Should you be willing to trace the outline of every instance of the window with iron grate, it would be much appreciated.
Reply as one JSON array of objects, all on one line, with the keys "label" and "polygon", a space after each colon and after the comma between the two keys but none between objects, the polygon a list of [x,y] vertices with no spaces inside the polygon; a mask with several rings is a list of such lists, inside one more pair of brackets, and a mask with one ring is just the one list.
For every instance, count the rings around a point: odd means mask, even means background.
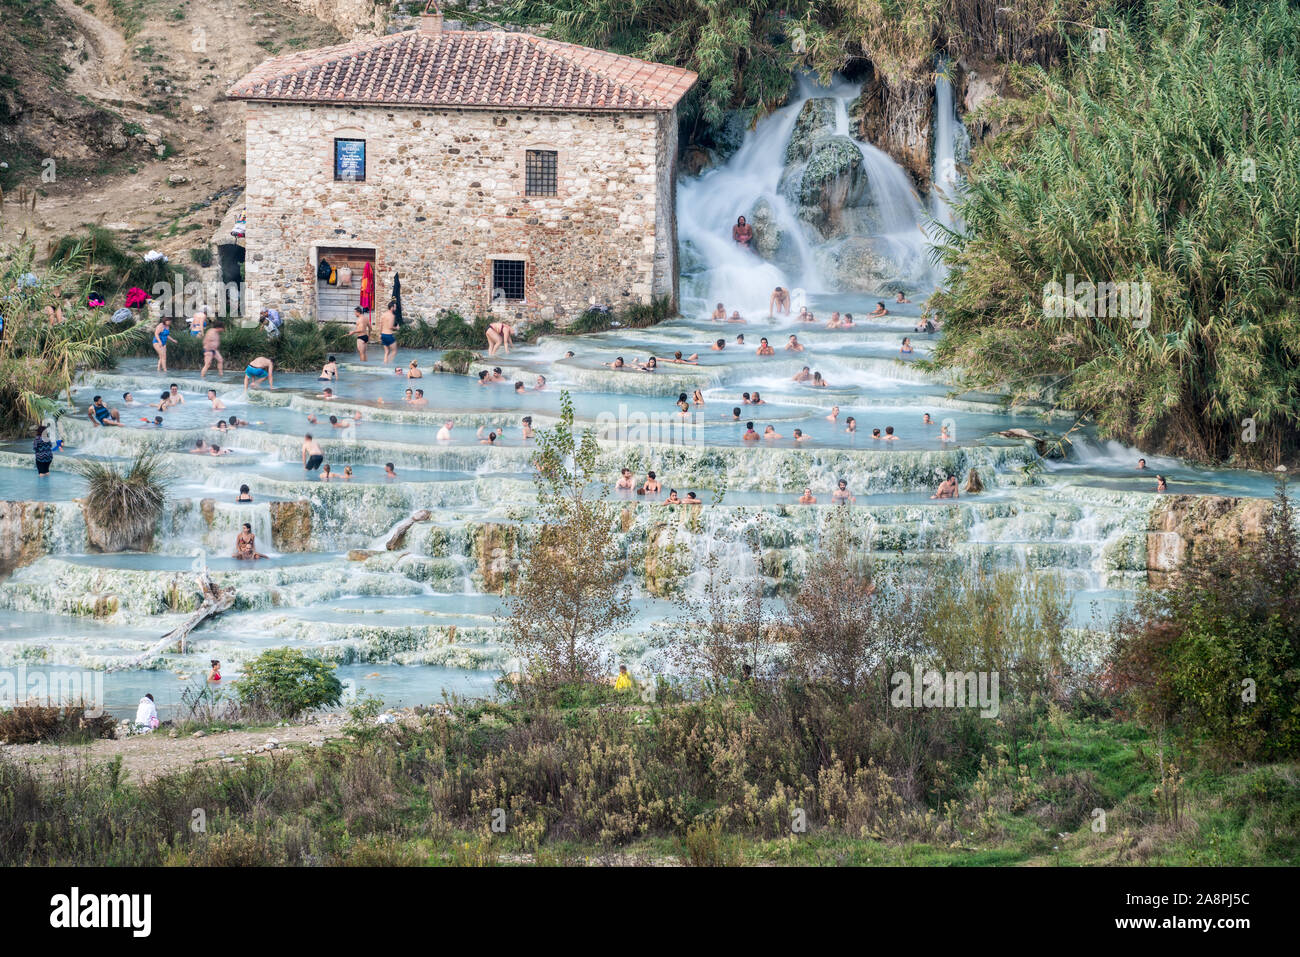
[{"label": "window with iron grate", "polygon": [[525,264],[524,260],[496,259],[492,261],[492,301],[505,300],[521,301],[525,299]]},{"label": "window with iron grate", "polygon": [[557,195],[557,152],[546,150],[527,150],[525,167],[526,177],[526,195],[542,197]]}]

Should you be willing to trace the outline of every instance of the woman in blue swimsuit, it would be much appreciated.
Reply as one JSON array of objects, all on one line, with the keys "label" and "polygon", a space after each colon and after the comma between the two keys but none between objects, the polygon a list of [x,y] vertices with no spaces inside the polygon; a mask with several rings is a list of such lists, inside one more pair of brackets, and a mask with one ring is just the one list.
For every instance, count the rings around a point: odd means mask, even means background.
[{"label": "woman in blue swimsuit", "polygon": [[170,333],[169,324],[169,319],[162,317],[154,329],[153,347],[158,356],[157,371],[162,372],[167,372],[166,359],[167,342]]}]

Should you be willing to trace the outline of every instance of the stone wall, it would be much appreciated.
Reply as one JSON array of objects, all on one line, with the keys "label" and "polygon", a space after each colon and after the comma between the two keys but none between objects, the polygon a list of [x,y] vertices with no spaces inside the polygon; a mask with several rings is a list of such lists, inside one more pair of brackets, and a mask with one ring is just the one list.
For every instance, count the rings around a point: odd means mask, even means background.
[{"label": "stone wall", "polygon": [[[439,308],[453,308],[468,317],[493,311],[507,318],[571,320],[593,301],[617,307],[672,293],[677,273],[671,177],[676,151],[676,113],[593,113],[489,111],[412,108],[387,109],[254,103],[247,104],[247,275],[250,315],[264,306],[314,316],[314,249],[319,246],[374,248],[381,304],[396,271],[401,274],[404,312],[429,318]],[[526,264],[527,301],[491,305],[491,258],[522,259]],[[557,150],[557,197],[526,197],[523,190],[526,149]],[[334,137],[365,138],[367,145],[366,181],[351,183],[333,181]]]},{"label": "stone wall", "polygon": [[1238,549],[1247,540],[1262,537],[1273,504],[1270,499],[1211,496],[1172,495],[1161,498],[1152,511],[1147,534],[1147,558],[1148,580],[1152,586],[1162,587],[1179,568],[1215,552]]}]

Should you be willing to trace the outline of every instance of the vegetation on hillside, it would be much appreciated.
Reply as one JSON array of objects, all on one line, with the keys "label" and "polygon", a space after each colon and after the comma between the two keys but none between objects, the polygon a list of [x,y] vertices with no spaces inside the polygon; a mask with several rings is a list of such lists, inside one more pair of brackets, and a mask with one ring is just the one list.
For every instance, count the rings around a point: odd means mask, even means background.
[{"label": "vegetation on hillside", "polygon": [[[84,273],[85,251],[77,248],[56,264],[37,267],[34,249],[29,243],[5,250],[0,273],[0,432],[25,431],[62,411],[53,398],[61,392],[69,395],[78,368],[110,362],[114,356],[128,350],[136,339],[146,336],[144,329],[109,325],[105,309],[90,309],[86,304],[90,285]],[[65,321],[53,325],[44,309],[61,305]]]},{"label": "vegetation on hillside", "polygon": [[812,69],[826,79],[834,72],[868,62],[891,82],[921,77],[932,71],[938,52],[1009,64],[1054,62],[1063,50],[1063,33],[1085,28],[1100,0],[817,0],[743,0],[736,2],[701,0],[514,0],[506,5],[507,15],[518,22],[548,24],[552,37],[692,69],[701,77],[681,109],[689,131],[720,124],[727,109],[752,108],[763,111],[779,105],[790,91],[792,71]]},{"label": "vegetation on hillside", "polygon": [[[1034,71],[1027,100],[1010,108],[1015,125],[974,161],[962,210],[966,231],[951,237],[949,289],[932,301],[947,321],[935,354],[941,366],[963,373],[969,385],[1009,390],[1015,400],[1047,399],[1093,416],[1104,435],[1201,460],[1236,458],[1244,463],[1273,464],[1296,452],[1300,438],[1300,163],[1293,143],[1300,117],[1300,9],[1282,0],[1244,0],[1224,6],[1193,0],[1150,2],[1145,18],[1108,17],[1104,44],[1075,43],[1068,72]],[[1117,284],[1090,304],[1086,290],[1069,301],[1071,281]],[[1140,309],[1149,289],[1149,312]]]}]

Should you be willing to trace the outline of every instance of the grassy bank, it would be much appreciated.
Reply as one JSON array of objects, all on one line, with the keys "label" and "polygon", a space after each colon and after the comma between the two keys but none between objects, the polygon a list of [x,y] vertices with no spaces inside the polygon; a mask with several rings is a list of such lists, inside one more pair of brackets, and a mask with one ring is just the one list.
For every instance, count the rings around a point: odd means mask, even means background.
[{"label": "grassy bank", "polygon": [[[1171,752],[1117,714],[1046,712],[1028,728],[1019,768],[1009,766],[994,734],[975,766],[954,762],[929,794],[912,794],[913,783],[847,751],[824,751],[822,760],[806,763],[819,749],[847,743],[809,696],[795,687],[750,687],[696,702],[645,704],[636,696],[590,695],[571,705],[473,704],[387,727],[358,722],[350,736],[320,748],[248,759],[245,765],[214,764],[140,783],[125,778],[120,765],[68,766],[43,779],[0,759],[0,858],[5,864],[396,865],[569,864],[618,861],[711,864],[1294,864],[1300,861],[1300,765],[1294,762],[1219,767],[1195,762],[1170,776]],[[189,828],[193,808],[204,808],[208,830],[196,834]],[[891,741],[889,728],[865,728],[881,743]]]}]

